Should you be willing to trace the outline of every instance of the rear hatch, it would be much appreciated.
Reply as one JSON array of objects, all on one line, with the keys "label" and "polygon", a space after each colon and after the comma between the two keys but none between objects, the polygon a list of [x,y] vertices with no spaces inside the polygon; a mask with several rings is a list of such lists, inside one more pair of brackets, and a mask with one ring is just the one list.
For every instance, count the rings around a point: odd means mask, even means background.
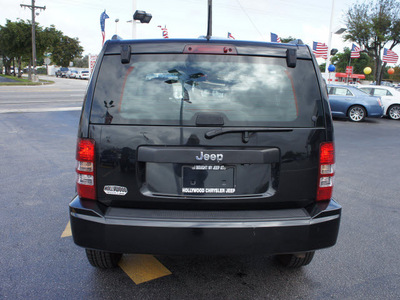
[{"label": "rear hatch", "polygon": [[[146,44],[149,54],[142,50],[135,54],[135,43],[129,46],[130,55],[106,51],[99,69],[90,117],[89,136],[96,141],[96,183],[98,200],[107,205],[127,207],[190,209],[238,209],[302,207],[315,202],[317,190],[320,144],[327,139],[322,109],[321,93],[313,61],[306,46],[299,50],[294,66],[288,63],[287,48],[275,48],[266,43],[256,48],[242,44],[194,44],[171,41],[166,49],[150,43]],[[117,49],[111,44],[109,49]]]}]

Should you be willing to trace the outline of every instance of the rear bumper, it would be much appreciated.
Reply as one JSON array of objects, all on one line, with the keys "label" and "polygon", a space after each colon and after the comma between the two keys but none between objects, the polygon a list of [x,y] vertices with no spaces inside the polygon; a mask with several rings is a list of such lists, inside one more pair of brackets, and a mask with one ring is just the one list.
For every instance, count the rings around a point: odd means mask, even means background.
[{"label": "rear bumper", "polygon": [[368,117],[374,117],[378,118],[383,116],[384,114],[384,108],[379,106],[380,107],[374,106],[373,107],[369,107],[368,112]]},{"label": "rear bumper", "polygon": [[70,213],[71,225],[74,241],[77,245],[87,248],[120,253],[172,254],[204,254],[213,255],[236,254],[276,254],[302,252],[315,250],[332,246],[336,243],[341,215],[341,206],[334,201],[314,207],[312,215],[305,209],[293,209],[250,211],[183,211],[111,208],[103,209],[94,201],[82,200],[77,197],[70,204]]}]

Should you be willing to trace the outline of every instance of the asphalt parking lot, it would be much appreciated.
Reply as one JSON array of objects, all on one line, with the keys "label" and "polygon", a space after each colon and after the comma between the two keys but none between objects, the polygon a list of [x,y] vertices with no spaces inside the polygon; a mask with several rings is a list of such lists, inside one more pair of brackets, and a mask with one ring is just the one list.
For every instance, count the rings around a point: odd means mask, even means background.
[{"label": "asphalt parking lot", "polygon": [[[54,86],[47,91],[36,87],[26,92],[25,102],[39,94],[52,93],[47,104],[40,103],[44,111],[26,112],[22,110],[10,112],[6,103],[10,103],[9,89],[0,88],[0,143],[0,183],[1,195],[0,225],[2,230],[0,236],[0,299],[398,299],[400,295],[400,221],[399,186],[400,122],[387,119],[371,119],[361,123],[355,123],[344,120],[335,120],[336,152],[336,172],[334,197],[344,207],[338,242],[336,246],[318,252],[310,265],[298,270],[289,270],[281,267],[269,256],[144,256],[126,255],[120,268],[106,271],[96,269],[90,266],[82,249],[74,245],[68,230],[68,204],[75,194],[74,188],[75,146],[80,111],[66,108],[78,106],[86,84],[63,79],[63,86]],[[63,105],[62,100],[67,88],[69,97]],[[48,109],[54,106],[57,110]]]}]

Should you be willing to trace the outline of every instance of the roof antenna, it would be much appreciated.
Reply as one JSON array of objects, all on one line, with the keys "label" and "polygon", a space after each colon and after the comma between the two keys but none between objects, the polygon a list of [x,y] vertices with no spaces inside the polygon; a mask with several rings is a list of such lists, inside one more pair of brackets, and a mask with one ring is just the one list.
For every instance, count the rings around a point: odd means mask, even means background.
[{"label": "roof antenna", "polygon": [[209,41],[212,35],[212,0],[208,0],[208,26],[206,39]]}]

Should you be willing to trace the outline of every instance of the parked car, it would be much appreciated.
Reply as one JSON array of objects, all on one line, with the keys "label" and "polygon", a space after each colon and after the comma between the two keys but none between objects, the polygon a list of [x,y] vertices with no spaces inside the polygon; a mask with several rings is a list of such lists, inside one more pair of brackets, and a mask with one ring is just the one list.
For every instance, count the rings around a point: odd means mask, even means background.
[{"label": "parked car", "polygon": [[78,73],[79,72],[75,70],[71,70],[67,72],[66,77],[71,78],[76,78]]},{"label": "parked car", "polygon": [[74,242],[85,249],[88,260],[94,267],[107,268],[116,267],[123,253],[215,255],[236,254],[274,254],[284,266],[299,267],[309,264],[316,250],[332,246],[336,243],[341,215],[341,207],[332,197],[335,155],[333,124],[325,85],[311,48],[303,44],[282,44],[212,39],[108,40],[99,56],[84,99],[77,140],[77,196],[69,203],[71,225]]},{"label": "parked car", "polygon": [[361,85],[363,86],[359,86],[359,89],[371,95],[375,96],[379,96],[382,100],[384,108],[384,114],[390,118],[396,120],[400,120],[400,91],[392,87],[384,86],[374,86],[376,85],[365,86]]},{"label": "parked car", "polygon": [[365,92],[353,86],[343,85],[328,85],[328,91],[330,107],[331,107],[332,116],[337,117],[348,117],[351,121],[358,122],[363,121],[367,117],[382,117],[383,113],[383,107],[381,99],[378,97],[371,96]]},{"label": "parked car", "polygon": [[55,77],[66,77],[67,75],[67,71],[68,73],[69,69],[68,67],[61,67],[60,69],[56,71],[55,75],[57,76]]},{"label": "parked car", "polygon": [[79,70],[76,77],[78,79],[89,79],[90,75],[88,70]]}]

